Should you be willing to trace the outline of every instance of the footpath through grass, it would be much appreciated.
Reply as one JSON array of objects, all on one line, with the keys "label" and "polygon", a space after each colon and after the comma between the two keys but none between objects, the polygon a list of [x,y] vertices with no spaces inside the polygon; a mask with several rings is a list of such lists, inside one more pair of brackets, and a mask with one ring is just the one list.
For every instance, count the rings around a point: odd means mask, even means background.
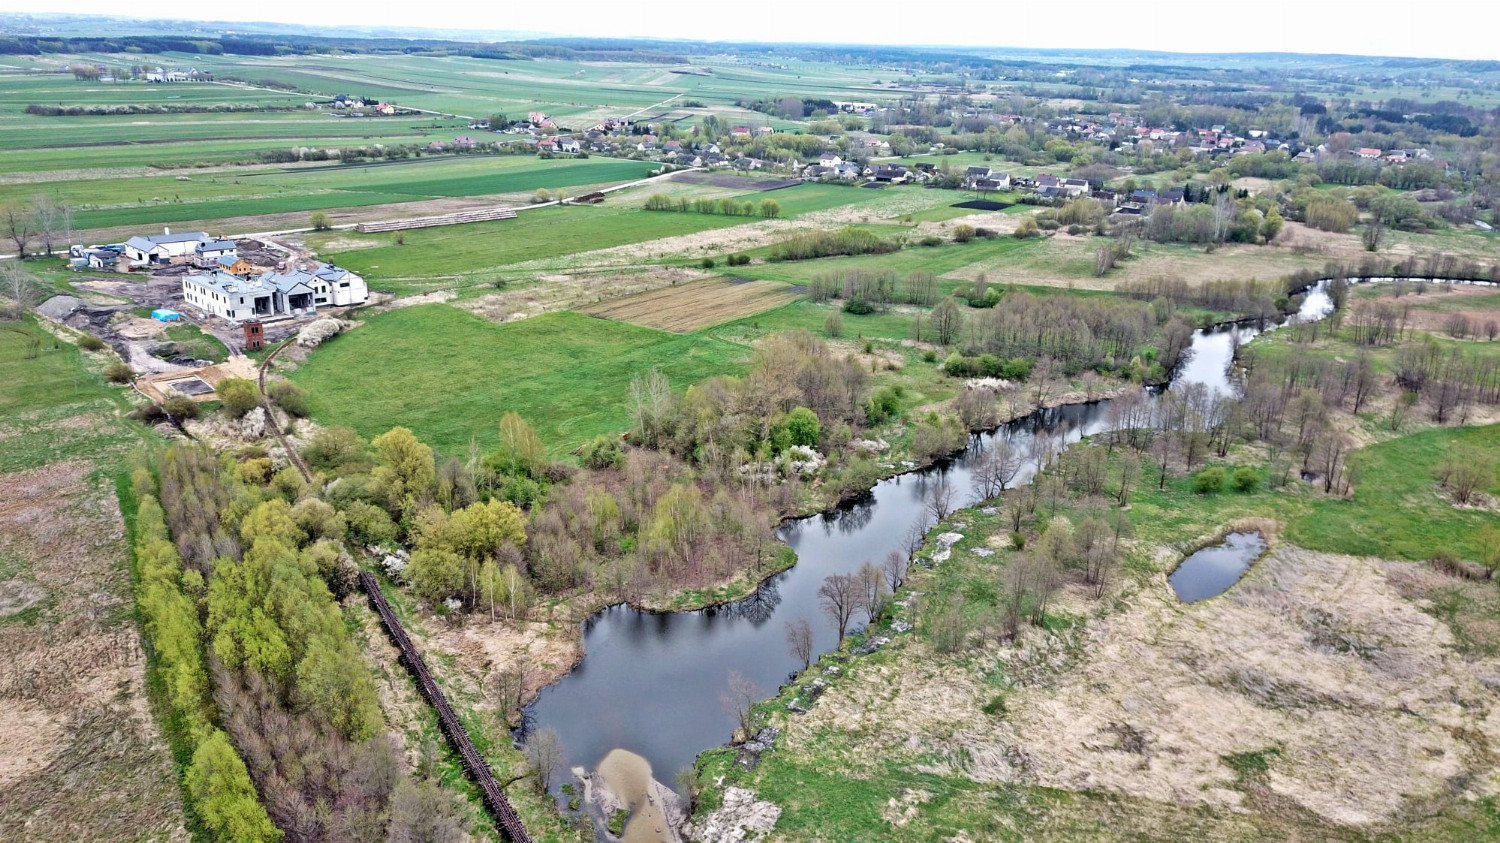
[{"label": "footpath through grass", "polygon": [[449,455],[465,455],[472,437],[485,451],[496,445],[500,415],[511,409],[523,415],[555,455],[567,452],[596,435],[621,433],[630,426],[629,388],[632,377],[659,367],[677,391],[717,374],[743,371],[750,356],[746,349],[698,334],[681,336],[571,313],[555,313],[501,325],[446,305],[423,305],[384,313],[320,348],[292,377],[310,391],[314,418],[323,424],[348,425],[369,438],[399,424],[413,430],[421,439]]}]

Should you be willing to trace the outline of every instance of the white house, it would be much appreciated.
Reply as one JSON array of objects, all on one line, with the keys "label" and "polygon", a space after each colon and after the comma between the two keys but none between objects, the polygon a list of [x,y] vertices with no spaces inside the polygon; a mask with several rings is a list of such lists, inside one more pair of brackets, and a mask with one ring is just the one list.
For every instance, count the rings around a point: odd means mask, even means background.
[{"label": "white house", "polygon": [[235,241],[211,239],[199,242],[194,250],[194,259],[199,266],[206,268],[216,266],[221,258],[227,257],[231,259],[237,258],[237,247]]},{"label": "white house", "polygon": [[[200,244],[226,242],[217,240],[202,231],[173,235],[167,227],[163,235],[137,236],[130,238],[124,245],[125,258],[135,264],[166,264],[175,259],[190,257],[194,255]],[[230,243],[231,251],[234,244]]]},{"label": "white house", "polygon": [[185,275],[182,279],[183,294],[185,303],[211,315],[233,322],[269,317],[277,313],[275,302],[275,288],[256,279],[246,279],[218,270],[211,272]]},{"label": "white house", "polygon": [[363,304],[368,300],[368,286],[362,277],[355,273],[331,264],[320,264],[314,269],[313,274],[328,285],[328,299],[333,306],[342,307]]},{"label": "white house", "polygon": [[282,273],[267,272],[257,277],[243,278],[221,270],[183,276],[182,283],[185,302],[207,313],[232,322],[284,315],[294,316],[315,314],[319,307],[341,307],[365,303],[368,298],[368,288],[364,280],[357,274],[333,265],[318,263],[309,268],[299,268]]}]

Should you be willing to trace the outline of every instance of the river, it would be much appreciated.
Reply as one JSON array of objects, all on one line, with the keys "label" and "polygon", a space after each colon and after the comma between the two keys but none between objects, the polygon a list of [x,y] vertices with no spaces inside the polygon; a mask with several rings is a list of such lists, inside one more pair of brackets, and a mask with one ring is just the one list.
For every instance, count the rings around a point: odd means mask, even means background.
[{"label": "river", "polygon": [[[968,449],[953,459],[879,482],[868,494],[826,513],[786,522],[779,537],[798,554],[797,565],[763,583],[753,596],[734,603],[691,612],[647,613],[620,604],[602,611],[584,623],[585,657],[572,672],[543,691],[525,712],[525,731],[550,727],[559,735],[568,764],[592,770],[614,749],[624,749],[646,758],[656,779],[668,784],[703,751],[724,744],[738,724],[722,701],[732,671],[752,681],[766,698],[802,666],[785,645],[786,622],[805,618],[814,629],[816,654],[834,649],[837,635],[820,610],[817,589],[827,575],[854,571],[867,561],[879,562],[890,550],[903,548],[905,534],[924,515],[927,490],[945,477],[966,506],[974,502],[971,461],[998,438],[1008,438],[1025,454],[1030,438],[1043,431],[1068,443],[1106,430],[1108,399],[1041,410],[973,438]],[[1235,344],[1249,341],[1261,330],[1248,324],[1228,324],[1194,332],[1190,351],[1167,389],[1196,381],[1219,393],[1233,389],[1230,371]],[[1284,322],[1322,319],[1334,308],[1321,283],[1307,291],[1297,314]],[[1028,482],[1036,466],[1027,465],[1016,482]]]}]

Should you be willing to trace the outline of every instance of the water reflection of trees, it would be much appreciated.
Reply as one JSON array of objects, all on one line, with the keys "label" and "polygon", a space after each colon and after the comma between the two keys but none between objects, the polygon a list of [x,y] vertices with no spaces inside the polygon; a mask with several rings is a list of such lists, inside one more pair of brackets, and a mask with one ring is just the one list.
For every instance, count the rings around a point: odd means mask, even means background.
[{"label": "water reflection of trees", "polygon": [[760,626],[769,620],[782,600],[778,585],[773,579],[762,583],[752,594],[738,601],[728,604],[724,607],[724,614],[729,617],[738,617],[746,619],[754,626]]},{"label": "water reflection of trees", "polygon": [[847,534],[857,532],[867,526],[873,518],[876,500],[873,494],[866,494],[853,501],[824,514],[825,528],[834,529],[841,533]]}]

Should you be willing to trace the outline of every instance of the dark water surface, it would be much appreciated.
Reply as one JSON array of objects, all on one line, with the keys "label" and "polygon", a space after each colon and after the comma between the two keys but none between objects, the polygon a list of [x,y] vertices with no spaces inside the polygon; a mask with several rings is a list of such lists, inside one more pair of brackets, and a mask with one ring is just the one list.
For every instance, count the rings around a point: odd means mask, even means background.
[{"label": "dark water surface", "polygon": [[1253,562],[1266,550],[1267,544],[1259,532],[1234,532],[1227,535],[1221,544],[1201,549],[1187,557],[1168,577],[1169,584],[1184,603],[1192,603],[1220,595],[1236,584]]},{"label": "dark water surface", "polygon": [[[931,485],[946,477],[965,506],[978,500],[972,489],[972,464],[997,437],[1011,440],[1023,454],[1034,435],[1045,432],[1067,443],[1105,431],[1108,400],[1042,410],[972,439],[968,449],[952,461],[882,481],[862,498],[823,514],[787,522],[779,537],[798,553],[797,565],[765,582],[752,597],[732,604],[698,611],[660,614],[646,613],[621,605],[603,611],[585,623],[585,658],[574,671],[543,691],[526,712],[525,731],[549,727],[559,734],[568,765],[593,769],[614,748],[623,748],[647,758],[655,778],[672,787],[678,770],[690,765],[701,751],[726,743],[737,724],[720,700],[732,670],[751,680],[767,698],[802,665],[788,653],[783,632],[788,621],[806,619],[814,630],[817,655],[835,648],[836,635],[820,611],[816,590],[829,574],[856,571],[866,560],[878,563],[890,550],[903,548],[903,536],[924,514],[924,500]],[[1196,381],[1219,393],[1233,389],[1229,371],[1235,344],[1251,340],[1260,331],[1241,324],[1195,332],[1191,354],[1180,367],[1170,388]],[[1320,286],[1308,292],[1297,319],[1321,319],[1333,308]],[[1015,482],[1028,482],[1036,467],[1028,464]]]}]

